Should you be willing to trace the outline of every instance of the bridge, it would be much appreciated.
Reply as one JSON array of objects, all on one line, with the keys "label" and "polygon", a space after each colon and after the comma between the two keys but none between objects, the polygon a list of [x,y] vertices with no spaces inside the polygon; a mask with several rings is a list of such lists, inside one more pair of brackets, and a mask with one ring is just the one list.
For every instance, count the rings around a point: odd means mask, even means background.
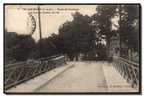
[{"label": "bridge", "polygon": [[103,61],[65,61],[65,57],[63,56],[52,56],[54,57],[43,58],[34,61],[17,63],[16,64],[12,64],[5,66],[5,76],[4,74],[5,80],[5,92],[8,93],[25,93],[23,92],[30,93],[47,93],[58,92],[60,93],[65,92],[69,93],[74,92],[127,92],[138,92],[139,90],[139,64],[130,61],[120,57],[113,57],[113,62]]}]

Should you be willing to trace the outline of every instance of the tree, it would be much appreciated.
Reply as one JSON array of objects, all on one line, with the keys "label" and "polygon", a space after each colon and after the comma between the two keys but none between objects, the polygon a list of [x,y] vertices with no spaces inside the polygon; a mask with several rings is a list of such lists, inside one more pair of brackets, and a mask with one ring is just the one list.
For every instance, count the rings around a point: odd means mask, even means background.
[{"label": "tree", "polygon": [[[119,34],[120,38],[120,52],[122,55],[122,49],[121,45],[124,44],[130,48],[132,48],[136,50],[138,50],[139,38],[139,5],[99,5],[101,6],[97,6],[97,12],[94,16],[93,14],[93,20],[97,21],[96,22],[96,23],[98,34],[99,35],[104,39],[106,40],[107,52],[107,56],[109,52],[110,39],[115,33]],[[111,19],[115,17],[119,17],[118,23],[119,22],[117,26],[116,25],[117,30],[113,31],[112,28],[111,29],[113,23],[112,23]]]},{"label": "tree", "polygon": [[35,47],[35,43],[34,39],[30,36],[24,35],[18,35],[17,42],[18,43],[14,46],[13,47],[13,54],[14,58],[18,61],[24,61],[31,57],[31,55]]},{"label": "tree", "polygon": [[138,51],[139,45],[139,9],[140,9],[139,5],[124,5],[122,6],[121,7],[121,12],[123,12],[119,14],[121,14],[120,16],[122,17],[120,21],[120,33],[121,41],[126,44],[127,44],[127,45],[131,50],[131,48],[135,50],[136,51]]},{"label": "tree", "polygon": [[17,34],[14,32],[9,32],[5,31],[5,64],[6,64],[16,61],[13,55],[13,49],[15,45],[16,47],[17,41]]},{"label": "tree", "polygon": [[52,34],[52,35],[46,38],[42,38],[41,41],[41,48],[42,46],[41,50],[39,50],[40,48],[39,49],[40,45],[40,40],[37,42],[36,47],[35,53],[34,56],[36,58],[48,57],[53,55],[60,54],[59,51],[59,44],[57,43],[59,43],[58,39],[58,35],[57,35],[53,33]]},{"label": "tree", "polygon": [[101,36],[101,38],[106,40],[107,52],[107,56],[109,53],[110,38],[111,38],[113,34],[112,30],[111,26],[112,28],[112,23],[111,19],[116,15],[117,10],[117,6],[115,5],[98,5],[96,9],[97,13],[92,16],[93,20],[97,23],[96,24],[97,29],[96,30],[99,36],[100,38]]},{"label": "tree", "polygon": [[6,51],[5,52],[5,57],[6,55],[5,60],[6,60],[5,63],[11,63],[13,61],[15,62],[20,61],[24,61],[31,57],[31,55],[35,47],[35,43],[34,39],[30,36],[24,35],[18,35],[17,33],[13,32],[5,32],[5,47]]},{"label": "tree", "polygon": [[78,59],[78,57],[79,53],[83,53],[86,54],[94,48],[94,44],[95,32],[91,25],[90,26],[91,21],[92,21],[90,17],[86,15],[84,16],[78,12],[77,11],[74,15],[73,13],[73,21],[68,21],[63,24],[59,29],[59,36],[62,42],[62,47],[63,45],[62,49],[63,53],[69,54],[68,55],[72,61],[75,56],[77,61]]}]

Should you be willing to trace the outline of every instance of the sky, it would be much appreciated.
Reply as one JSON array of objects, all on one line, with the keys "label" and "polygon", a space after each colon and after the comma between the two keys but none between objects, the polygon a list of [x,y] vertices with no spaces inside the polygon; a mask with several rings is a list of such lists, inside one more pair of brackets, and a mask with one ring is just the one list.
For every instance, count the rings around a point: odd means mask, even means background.
[{"label": "sky", "polygon": [[[96,9],[97,5],[42,5],[40,6],[41,16],[41,23],[42,33],[42,37],[47,37],[51,35],[53,33],[58,33],[58,28],[59,30],[60,25],[67,21],[71,21],[73,18],[72,19],[72,14],[76,12],[80,12],[81,14],[86,15],[92,16],[95,12],[96,14]],[[29,11],[34,17],[37,24],[36,25],[36,29],[33,35],[32,36],[36,41],[39,39],[38,22],[37,5],[9,5],[5,6],[5,28],[10,32],[16,32],[19,34],[29,34],[31,30],[31,25],[32,23],[29,17],[28,16]]]}]

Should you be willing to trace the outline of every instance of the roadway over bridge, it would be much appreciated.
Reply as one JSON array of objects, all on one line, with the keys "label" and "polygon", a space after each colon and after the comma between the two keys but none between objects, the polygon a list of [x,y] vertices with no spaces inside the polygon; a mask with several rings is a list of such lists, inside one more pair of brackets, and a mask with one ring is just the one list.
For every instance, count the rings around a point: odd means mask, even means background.
[{"label": "roadway over bridge", "polygon": [[6,93],[11,93],[15,92],[19,93],[24,92],[35,93],[39,93],[43,92],[47,93],[54,92],[87,92],[138,92],[138,88],[133,88],[132,89],[131,84],[127,83],[127,82],[114,67],[113,64],[105,61],[97,61],[99,62],[91,61],[84,61],[82,62],[69,62],[66,64],[60,67],[58,67],[42,74],[36,77],[18,85],[15,87],[10,88],[6,90]]}]

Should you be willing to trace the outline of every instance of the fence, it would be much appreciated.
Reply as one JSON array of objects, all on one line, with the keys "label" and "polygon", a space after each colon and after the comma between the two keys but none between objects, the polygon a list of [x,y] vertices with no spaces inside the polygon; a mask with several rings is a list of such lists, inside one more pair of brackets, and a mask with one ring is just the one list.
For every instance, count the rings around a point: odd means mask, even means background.
[{"label": "fence", "polygon": [[128,83],[130,83],[133,88],[139,88],[139,64],[128,60],[120,57],[114,57],[113,60],[114,66],[121,75],[126,79]]},{"label": "fence", "polygon": [[52,69],[56,67],[64,64],[65,62],[65,57],[63,56],[52,56],[54,57],[42,58],[41,59],[28,62],[23,62],[12,64],[6,65],[4,68],[4,86],[5,84],[4,88],[7,89],[8,89],[21,83],[30,79],[39,75]]}]

